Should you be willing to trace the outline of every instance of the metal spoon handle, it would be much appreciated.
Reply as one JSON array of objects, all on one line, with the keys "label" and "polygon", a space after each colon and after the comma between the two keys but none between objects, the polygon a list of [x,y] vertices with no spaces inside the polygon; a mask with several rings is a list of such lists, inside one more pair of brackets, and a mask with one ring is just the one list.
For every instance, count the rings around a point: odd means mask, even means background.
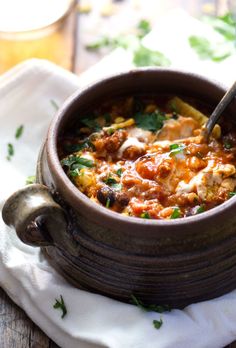
[{"label": "metal spoon handle", "polygon": [[207,138],[209,137],[213,129],[219,118],[225,109],[230,103],[236,95],[236,80],[232,86],[223,97],[212,113],[207,122],[205,128],[205,133]]}]

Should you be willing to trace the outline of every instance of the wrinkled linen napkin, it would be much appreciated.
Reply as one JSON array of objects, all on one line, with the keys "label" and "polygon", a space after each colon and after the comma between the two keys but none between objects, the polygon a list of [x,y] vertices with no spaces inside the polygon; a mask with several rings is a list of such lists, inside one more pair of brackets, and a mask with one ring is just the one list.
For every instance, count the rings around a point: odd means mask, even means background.
[{"label": "wrinkled linen napkin", "polygon": [[[68,284],[47,262],[40,253],[40,249],[25,245],[17,238],[14,231],[6,226],[0,217],[0,285],[17,304],[22,307],[32,320],[62,348],[97,348],[101,347],[118,348],[220,348],[236,339],[236,290],[216,299],[188,306],[183,310],[175,310],[162,314],[145,312],[132,305],[124,304],[106,297],[79,290]],[[79,78],[46,61],[32,60],[17,66],[0,78],[0,178],[0,210],[8,195],[24,185],[27,176],[34,174],[39,148],[45,137],[49,123],[55,112],[51,100],[53,100],[59,105],[79,87],[111,72],[132,67],[129,55],[122,50],[117,50],[92,69],[80,76]],[[64,299],[68,313],[62,320],[61,313],[53,308],[56,297],[58,300],[61,294]],[[235,73],[235,64],[228,63],[224,82],[229,83]],[[188,19],[188,27],[196,25],[196,21],[180,11],[177,18],[182,27],[183,16]],[[10,162],[6,160],[8,143],[13,143],[16,152]],[[150,43],[161,28],[161,23],[145,40]],[[15,131],[22,123],[24,130],[21,138],[15,140]],[[164,325],[158,330],[154,328],[152,321],[161,319]],[[222,78],[218,64],[215,70],[215,78]],[[172,40],[175,40],[175,26],[172,30]],[[185,68],[190,68],[190,61],[185,61]],[[198,61],[200,72],[203,71],[202,63]],[[184,65],[185,54],[180,63]],[[162,27],[162,39],[165,33]]]}]

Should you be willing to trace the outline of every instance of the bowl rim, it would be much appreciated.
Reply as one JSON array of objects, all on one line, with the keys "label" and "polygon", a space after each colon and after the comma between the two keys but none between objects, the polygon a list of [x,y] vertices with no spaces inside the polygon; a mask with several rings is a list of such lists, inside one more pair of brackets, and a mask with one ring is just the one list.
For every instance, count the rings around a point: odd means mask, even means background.
[{"label": "bowl rim", "polygon": [[48,165],[52,176],[57,186],[58,183],[61,187],[60,191],[66,200],[72,203],[75,210],[80,210],[82,206],[91,213],[91,218],[97,220],[94,216],[99,217],[114,224],[116,221],[122,224],[127,224],[146,227],[150,226],[157,227],[183,227],[187,225],[200,222],[205,223],[207,220],[212,219],[218,215],[221,217],[232,210],[232,206],[235,205],[235,201],[236,197],[233,197],[219,205],[205,212],[193,216],[174,219],[145,219],[123,215],[108,209],[91,200],[76,187],[67,176],[62,167],[57,152],[57,136],[62,121],[65,115],[78,100],[81,96],[86,95],[106,82],[122,78],[129,75],[144,73],[155,73],[162,74],[173,73],[205,82],[219,89],[224,93],[228,89],[221,83],[213,79],[185,70],[171,68],[149,67],[144,68],[138,68],[127,70],[114,74],[105,77],[87,85],[79,89],[68,98],[58,110],[51,123],[48,132],[46,142],[46,150]]}]

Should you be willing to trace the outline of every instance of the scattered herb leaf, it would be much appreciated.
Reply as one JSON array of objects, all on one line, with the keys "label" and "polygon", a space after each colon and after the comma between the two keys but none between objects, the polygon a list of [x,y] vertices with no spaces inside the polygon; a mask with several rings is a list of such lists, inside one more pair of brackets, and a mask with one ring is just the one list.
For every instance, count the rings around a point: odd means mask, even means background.
[{"label": "scattered herb leaf", "polygon": [[204,205],[200,205],[197,209],[196,213],[199,214],[204,212],[205,210],[205,209]]},{"label": "scattered herb leaf", "polygon": [[20,125],[16,130],[15,134],[15,138],[18,139],[22,136],[24,130],[24,126],[22,125]]},{"label": "scattered herb leaf", "polygon": [[103,181],[108,185],[116,184],[117,182],[115,178],[113,178],[109,173],[109,176]]},{"label": "scattered herb leaf", "polygon": [[158,51],[155,51],[151,50],[140,44],[140,45],[134,52],[133,61],[134,65],[138,67],[153,66],[170,66],[170,60],[162,53]]},{"label": "scattered herb leaf", "polygon": [[153,325],[155,329],[160,329],[160,328],[163,324],[163,322],[161,318],[159,319],[161,320],[153,320]]},{"label": "scattered herb leaf", "polygon": [[229,198],[234,197],[236,194],[236,192],[229,192],[228,194]]},{"label": "scattered herb leaf", "polygon": [[116,173],[118,176],[119,177],[123,176],[122,175],[122,168],[119,168],[116,172]]},{"label": "scattered herb leaf", "polygon": [[182,144],[171,144],[170,147],[170,156],[172,156],[180,153],[183,152],[183,151],[186,147],[186,145]]},{"label": "scattered herb leaf", "polygon": [[145,19],[144,19],[140,20],[140,21],[137,26],[138,33],[138,37],[141,39],[151,31],[151,25],[149,21]]},{"label": "scattered herb leaf", "polygon": [[179,218],[181,217],[181,213],[179,208],[177,207],[175,208],[174,209],[170,217],[170,219],[174,219]]},{"label": "scattered herb leaf", "polygon": [[26,185],[33,184],[36,182],[36,176],[34,175],[30,176],[28,176],[26,180]]},{"label": "scattered herb leaf", "polygon": [[212,43],[207,39],[205,37],[195,36],[194,35],[189,37],[189,43],[192,49],[194,49],[200,59],[210,59],[213,61],[218,62],[222,61],[228,57],[232,54],[232,50],[228,48],[224,48],[223,45],[216,45],[216,47],[214,47]]},{"label": "scattered herb leaf", "polygon": [[142,129],[152,131],[154,132],[162,128],[165,120],[166,120],[165,114],[164,114],[160,112],[146,113],[139,112],[134,115],[134,118],[137,126]]},{"label": "scattered herb leaf", "polygon": [[81,118],[80,121],[82,124],[89,128],[93,131],[97,132],[101,130],[101,126],[98,123],[94,117],[94,115],[88,115],[88,116]]},{"label": "scattered herb leaf", "polygon": [[118,183],[113,183],[115,184],[109,185],[116,191],[120,191],[122,188],[122,184]]},{"label": "scattered herb leaf", "polygon": [[67,167],[68,167],[70,176],[75,177],[79,174],[79,172],[82,168],[86,168],[86,167],[90,168],[94,166],[94,162],[93,161],[83,157],[73,155],[61,160],[61,165]]},{"label": "scattered herb leaf", "polygon": [[150,216],[148,212],[144,212],[139,216],[142,218],[146,219],[150,219]]},{"label": "scattered herb leaf", "polygon": [[61,294],[60,296],[60,300],[56,299],[54,300],[56,301],[54,305],[53,306],[54,309],[60,309],[62,312],[61,318],[63,319],[67,313],[67,309],[65,305],[64,300]]},{"label": "scattered herb leaf", "polygon": [[146,305],[140,300],[136,297],[137,296],[132,295],[131,296],[132,303],[141,309],[147,312],[153,312],[162,313],[168,311],[168,312],[172,310],[171,309],[169,305],[156,305],[154,304]]},{"label": "scattered herb leaf", "polygon": [[9,143],[7,145],[7,154],[8,152],[7,157],[7,159],[9,162],[14,155],[14,148],[13,144]]},{"label": "scattered herb leaf", "polygon": [[90,140],[88,139],[84,140],[83,142],[75,144],[67,144],[69,143],[64,144],[64,148],[68,153],[81,151],[83,149],[90,148],[94,150],[94,146]]},{"label": "scattered herb leaf", "polygon": [[59,107],[57,103],[56,104],[55,100],[51,99],[50,102],[53,107],[55,110],[56,112],[59,108]]}]

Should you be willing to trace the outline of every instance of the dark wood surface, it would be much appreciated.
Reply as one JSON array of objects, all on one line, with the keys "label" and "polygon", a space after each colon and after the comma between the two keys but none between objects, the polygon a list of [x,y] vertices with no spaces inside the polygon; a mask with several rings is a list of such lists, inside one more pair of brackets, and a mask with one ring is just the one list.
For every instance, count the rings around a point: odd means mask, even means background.
[{"label": "dark wood surface", "polygon": [[[0,287],[0,348],[60,348],[56,344],[41,331],[27,316],[22,309],[15,305],[2,289]],[[76,73],[80,73],[97,61],[102,56],[92,54],[87,52],[84,47],[85,43],[91,39],[92,28],[94,19],[88,15],[84,15],[79,18],[79,28],[77,38],[77,52],[76,50],[77,60],[74,69]],[[170,8],[171,4],[174,5],[183,3],[188,4],[188,11],[191,6],[195,6],[193,10],[195,10],[197,1],[193,0],[186,1],[176,0],[165,0],[165,5],[167,10]],[[129,0],[120,2],[119,3],[120,8],[114,16],[118,16],[120,12],[125,11],[125,7]],[[221,11],[222,7],[224,11],[225,0],[217,0],[215,2],[218,7],[217,12]],[[107,23],[113,19],[108,17],[104,18],[104,25],[107,26]],[[236,342],[228,346],[227,348],[236,348]],[[94,33],[97,33],[98,28],[94,27]],[[199,0],[200,4],[204,3],[204,0]],[[211,4],[215,1],[207,1]],[[90,3],[92,3],[96,0],[91,0]],[[159,6],[161,2],[157,2]],[[124,26],[123,21],[121,26]],[[168,2],[169,6],[166,5]]]}]

